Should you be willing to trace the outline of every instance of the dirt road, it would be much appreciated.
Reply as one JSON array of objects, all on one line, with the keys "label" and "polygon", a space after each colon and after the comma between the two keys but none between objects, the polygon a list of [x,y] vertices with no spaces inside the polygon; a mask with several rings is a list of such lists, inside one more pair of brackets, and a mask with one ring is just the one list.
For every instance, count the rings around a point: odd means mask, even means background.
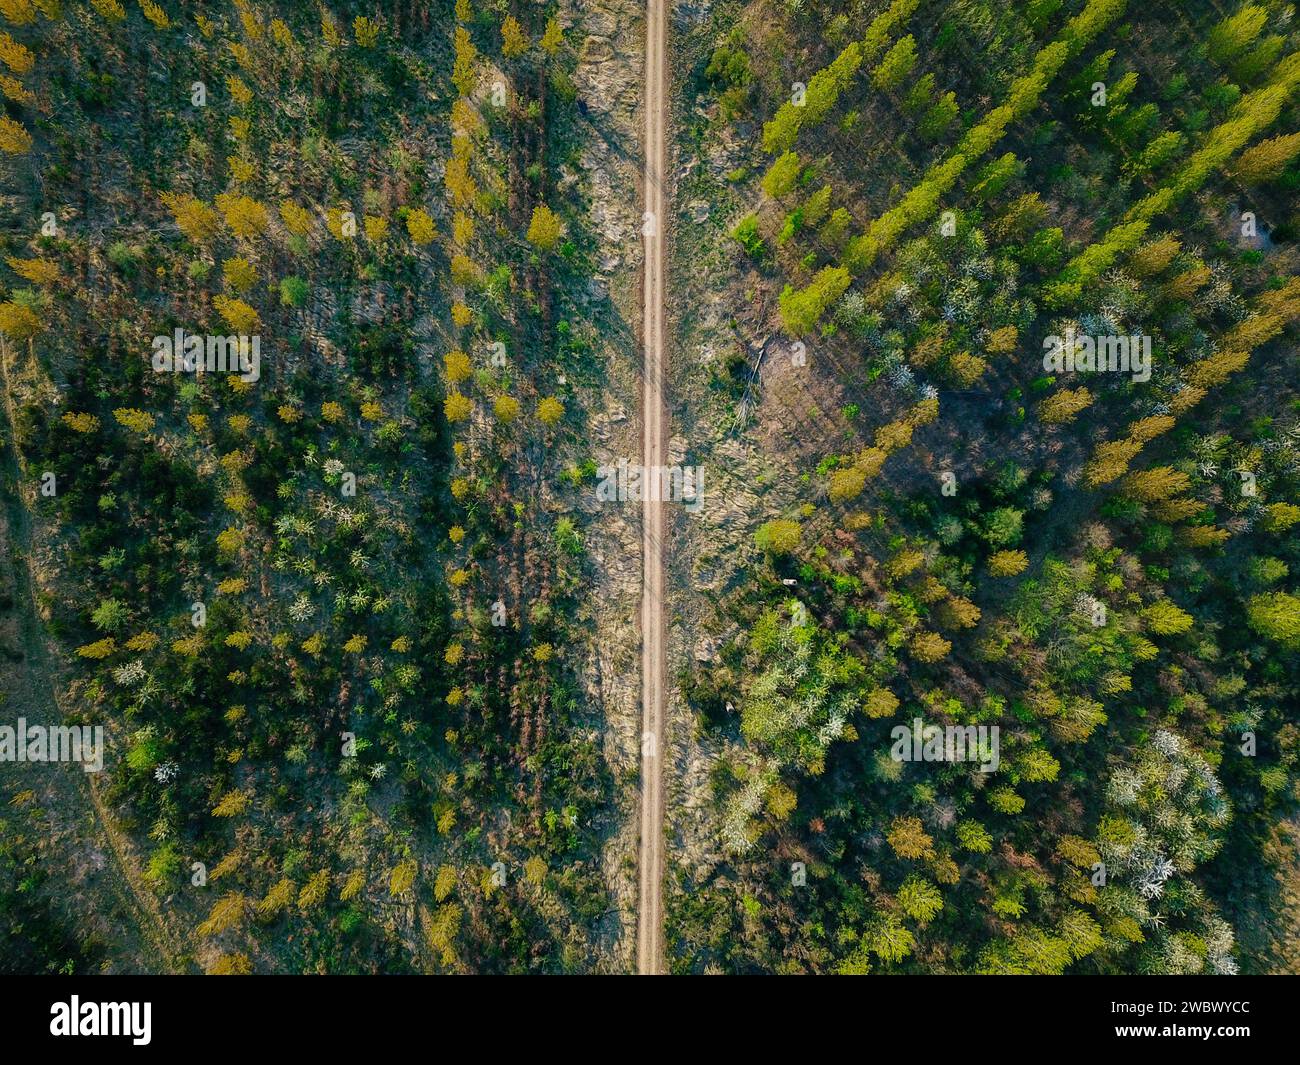
[{"label": "dirt road", "polygon": [[[663,774],[666,663],[664,605],[665,502],[647,498],[643,503],[642,678],[643,690],[642,755],[637,966],[639,974],[662,974],[662,916],[664,823]],[[668,431],[664,396],[667,367],[664,346],[664,177],[666,173],[665,94],[667,0],[647,0],[644,153],[644,235],[643,386],[642,391],[643,465],[647,475],[666,465]]]}]

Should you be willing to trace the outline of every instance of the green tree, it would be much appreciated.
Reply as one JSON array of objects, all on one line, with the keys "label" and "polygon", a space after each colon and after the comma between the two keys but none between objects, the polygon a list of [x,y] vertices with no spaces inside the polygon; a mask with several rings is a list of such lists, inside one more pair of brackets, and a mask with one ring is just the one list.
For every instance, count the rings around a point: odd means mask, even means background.
[{"label": "green tree", "polygon": [[941,96],[926,112],[918,127],[920,135],[929,140],[937,140],[945,134],[959,115],[959,107],[957,103],[955,93],[950,91]]},{"label": "green tree", "polygon": [[113,633],[119,631],[129,618],[130,614],[129,609],[125,603],[115,598],[108,598],[101,601],[92,615],[92,621],[96,628],[103,632]]},{"label": "green tree", "polygon": [[1012,547],[1020,541],[1023,525],[1023,513],[1015,508],[1001,507],[991,512],[985,520],[983,530],[986,541],[994,548]]},{"label": "green tree", "polygon": [[801,536],[801,528],[798,522],[790,520],[774,520],[765,523],[755,532],[755,541],[759,549],[777,555],[788,554],[798,547]]},{"label": "green tree", "polygon": [[296,276],[290,276],[281,280],[279,288],[281,305],[297,308],[304,306],[310,291],[310,287],[304,279]]},{"label": "green tree", "polygon": [[801,208],[801,225],[807,227],[817,227],[827,215],[832,195],[831,185],[826,184],[811,195],[804,203]]},{"label": "green tree", "polygon": [[749,56],[740,45],[738,40],[730,40],[719,45],[714,49],[704,75],[715,85],[730,88],[747,86],[752,79],[752,74]]},{"label": "green tree", "polygon": [[878,89],[891,90],[898,88],[912,71],[917,60],[917,51],[914,37],[910,34],[895,43],[881,61],[872,74],[872,82]]},{"label": "green tree", "polygon": [[905,914],[923,927],[931,921],[943,908],[942,894],[933,883],[914,875],[908,877],[900,887],[897,896],[899,906]]},{"label": "green tree", "polygon": [[792,147],[799,132],[804,126],[812,126],[822,121],[832,108],[845,88],[850,84],[862,61],[861,45],[856,40],[847,46],[831,64],[815,73],[809,81],[801,102],[787,101],[763,128],[763,149],[771,153],[784,152]]},{"label": "green tree", "polygon": [[1207,37],[1207,53],[1217,64],[1226,65],[1247,49],[1258,36],[1269,18],[1265,8],[1255,5],[1247,4],[1237,12],[1219,22]]},{"label": "green tree", "polygon": [[802,336],[813,328],[829,306],[843,294],[851,281],[848,268],[827,266],[821,270],[805,288],[795,291],[788,284],[779,299],[780,310],[785,327],[792,336]]},{"label": "green tree", "polygon": [[1300,597],[1284,592],[1274,592],[1252,596],[1247,604],[1247,617],[1251,628],[1264,637],[1278,642],[1291,649],[1300,649]]},{"label": "green tree", "polygon": [[794,186],[803,167],[798,154],[792,151],[786,151],[772,163],[762,180],[762,187],[765,193],[775,199],[782,199]]}]

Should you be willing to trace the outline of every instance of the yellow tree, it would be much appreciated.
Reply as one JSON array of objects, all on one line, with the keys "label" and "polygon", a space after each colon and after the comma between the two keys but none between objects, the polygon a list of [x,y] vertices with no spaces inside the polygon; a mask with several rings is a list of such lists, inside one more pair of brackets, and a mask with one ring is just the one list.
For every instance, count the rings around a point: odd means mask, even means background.
[{"label": "yellow tree", "polygon": [[12,37],[6,32],[0,31],[0,60],[16,74],[22,75],[30,71],[35,61],[35,55],[27,48]]},{"label": "yellow tree", "polygon": [[424,245],[430,243],[436,235],[436,225],[428,213],[420,208],[407,213],[405,223],[408,234],[416,245]]},{"label": "yellow tree", "polygon": [[43,323],[37,314],[28,307],[10,300],[0,304],[0,332],[12,340],[19,341],[28,340],[43,329]]},{"label": "yellow tree", "polygon": [[310,233],[312,225],[312,218],[310,212],[292,201],[285,199],[280,206],[280,214],[287,230],[297,236],[305,236]]},{"label": "yellow tree", "polygon": [[759,549],[775,555],[788,554],[798,548],[801,538],[801,526],[797,521],[780,519],[776,519],[765,523],[755,532],[755,542]]},{"label": "yellow tree", "polygon": [[247,292],[256,285],[258,278],[256,268],[247,260],[241,257],[226,259],[223,264],[223,278],[226,286],[236,293],[241,294]]},{"label": "yellow tree", "polygon": [[456,156],[448,160],[444,175],[444,185],[452,199],[453,206],[462,207],[473,207],[478,195],[477,186],[470,172],[468,159],[463,156]]},{"label": "yellow tree", "polygon": [[1093,396],[1085,387],[1072,390],[1061,390],[1048,397],[1040,406],[1039,413],[1042,420],[1049,424],[1063,424],[1074,420],[1080,412],[1092,404]]},{"label": "yellow tree", "polygon": [[418,867],[415,861],[408,860],[400,863],[392,869],[389,879],[389,890],[391,896],[396,897],[406,893],[414,884],[418,871]]},{"label": "yellow tree", "polygon": [[35,10],[30,0],[0,0],[0,15],[8,22],[14,25],[26,25],[34,21],[36,14]]},{"label": "yellow tree", "polygon": [[458,391],[452,391],[444,398],[444,414],[449,422],[454,423],[462,421],[469,417],[473,409],[473,402],[467,397]]},{"label": "yellow tree", "polygon": [[1269,181],[1279,177],[1288,164],[1300,153],[1300,133],[1292,133],[1265,140],[1244,152],[1234,168],[1234,173],[1240,180],[1253,184]]},{"label": "yellow tree", "polygon": [[546,426],[552,426],[559,422],[564,414],[564,407],[562,402],[556,398],[547,396],[540,401],[537,408],[538,419]]},{"label": "yellow tree", "polygon": [[925,831],[919,817],[896,817],[892,823],[886,838],[897,856],[904,859],[919,859],[934,856],[933,840]]},{"label": "yellow tree", "polygon": [[444,354],[444,373],[448,381],[453,384],[457,384],[469,378],[472,373],[472,364],[469,358],[463,351],[455,350]]},{"label": "yellow tree", "polygon": [[471,41],[468,30],[462,26],[457,26],[454,36],[453,82],[461,96],[472,96],[476,83],[476,76],[474,67],[477,53]]},{"label": "yellow tree", "polygon": [[829,487],[829,499],[834,504],[842,503],[854,498],[862,492],[866,481],[866,475],[861,468],[854,467],[835,471],[831,476]]},{"label": "yellow tree", "polygon": [[1140,247],[1132,253],[1129,260],[1132,271],[1142,278],[1162,272],[1172,261],[1181,249],[1181,242],[1171,235],[1166,235]]},{"label": "yellow tree", "polygon": [[153,416],[147,412],[132,408],[118,408],[113,411],[114,417],[124,427],[135,432],[142,433],[150,431],[154,426],[155,421]]},{"label": "yellow tree", "polygon": [[33,106],[36,102],[36,96],[26,89],[18,79],[6,74],[0,74],[0,90],[8,99],[25,106]]},{"label": "yellow tree", "polygon": [[1141,451],[1142,444],[1134,440],[1107,441],[1098,446],[1092,458],[1085,466],[1083,472],[1084,484],[1091,489],[1111,482],[1122,476],[1126,471],[1130,462]]},{"label": "yellow tree", "polygon": [[237,237],[249,239],[257,236],[264,231],[269,221],[267,209],[261,204],[247,196],[224,193],[216,197],[216,206],[224,214],[226,223]]},{"label": "yellow tree", "polygon": [[938,661],[947,655],[951,648],[951,643],[936,633],[924,631],[914,635],[909,643],[909,648],[912,655],[920,661],[930,663]]},{"label": "yellow tree", "polygon": [[216,233],[219,222],[217,213],[201,201],[191,195],[164,193],[161,197],[163,203],[171,212],[178,227],[185,236],[195,243],[202,243],[212,238]]},{"label": "yellow tree", "polygon": [[281,913],[294,902],[298,894],[298,888],[291,879],[285,877],[280,880],[271,888],[263,899],[258,902],[255,909],[259,919],[263,921],[269,921]]},{"label": "yellow tree", "polygon": [[242,893],[232,892],[221,897],[213,906],[208,918],[198,926],[197,932],[202,936],[208,937],[222,933],[238,926],[243,919],[249,902]]},{"label": "yellow tree", "polygon": [[32,148],[32,138],[23,125],[5,116],[0,116],[0,150],[11,155],[18,155],[25,154]]},{"label": "yellow tree", "polygon": [[502,54],[509,59],[517,58],[525,53],[529,46],[529,40],[521,25],[512,15],[507,15],[502,24]]},{"label": "yellow tree", "polygon": [[899,708],[900,702],[893,692],[885,688],[875,688],[868,694],[864,703],[864,709],[869,717],[877,719],[891,716]]},{"label": "yellow tree", "polygon": [[546,252],[552,251],[564,234],[564,226],[559,217],[547,205],[539,205],[534,208],[527,234],[528,241],[540,250]]},{"label": "yellow tree", "polygon": [[43,285],[53,285],[59,278],[59,270],[57,264],[43,259],[22,260],[7,256],[6,263],[20,276],[33,283]]},{"label": "yellow tree", "polygon": [[243,300],[222,295],[218,295],[213,298],[213,304],[227,324],[236,334],[249,335],[257,332],[260,325],[260,318],[256,310]]},{"label": "yellow tree", "polygon": [[1153,415],[1145,418],[1139,419],[1130,424],[1128,432],[1129,438],[1138,442],[1145,443],[1170,430],[1177,421],[1172,415]]},{"label": "yellow tree", "polygon": [[1125,479],[1123,485],[1126,494],[1136,499],[1149,503],[1167,499],[1184,491],[1191,486],[1190,478],[1185,474],[1169,466],[1161,466],[1146,470],[1129,474]]},{"label": "yellow tree", "polygon": [[141,10],[147,20],[160,30],[165,30],[171,27],[171,22],[165,11],[156,3],[151,0],[138,0]]},{"label": "yellow tree", "polygon": [[540,43],[542,48],[548,56],[554,56],[563,42],[563,31],[556,17],[552,15],[548,20]]},{"label": "yellow tree", "polygon": [[498,421],[507,425],[513,422],[519,414],[520,406],[518,399],[508,395],[500,395],[493,401],[493,411]]},{"label": "yellow tree", "polygon": [[233,817],[242,814],[247,808],[251,799],[247,792],[237,790],[226,793],[211,811],[214,817]]},{"label": "yellow tree", "polygon": [[381,27],[377,21],[359,15],[354,18],[353,27],[354,37],[358,46],[362,48],[372,48],[377,43]]},{"label": "yellow tree", "polygon": [[981,615],[980,609],[971,601],[961,596],[953,596],[939,605],[936,611],[937,618],[942,625],[949,628],[969,628],[977,624]]},{"label": "yellow tree", "polygon": [[990,574],[997,577],[1014,576],[1023,571],[1028,566],[1028,555],[1022,550],[1003,550],[991,555],[988,561]]}]

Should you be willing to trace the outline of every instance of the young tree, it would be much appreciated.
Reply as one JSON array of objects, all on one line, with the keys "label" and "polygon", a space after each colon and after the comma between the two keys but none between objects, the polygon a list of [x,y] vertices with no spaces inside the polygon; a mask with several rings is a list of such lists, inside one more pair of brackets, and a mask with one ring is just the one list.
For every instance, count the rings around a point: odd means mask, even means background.
[{"label": "young tree", "polygon": [[6,116],[0,116],[0,150],[11,155],[21,155],[29,152],[32,145],[32,139],[30,135],[22,124]]},{"label": "young tree", "polygon": [[537,405],[537,417],[544,425],[550,427],[558,423],[563,417],[565,410],[563,403],[552,395],[544,398]]},{"label": "young tree", "polygon": [[372,48],[377,44],[380,32],[380,26],[377,21],[357,14],[354,20],[353,25],[354,38],[359,48],[365,49]]},{"label": "young tree", "polygon": [[556,247],[564,233],[564,225],[558,215],[545,205],[539,205],[534,208],[527,234],[527,240],[542,252],[550,252]]},{"label": "young tree", "polygon": [[1255,41],[1268,19],[1268,11],[1259,5],[1247,4],[1234,14],[1227,17],[1217,24],[1207,38],[1207,53],[1217,64],[1226,65],[1246,50]]},{"label": "young tree", "polygon": [[1024,570],[1028,564],[1028,556],[1023,550],[1004,550],[997,552],[990,556],[988,564],[990,574],[996,577],[1015,576]]},{"label": "young tree", "polygon": [[901,816],[895,818],[886,837],[890,846],[899,858],[910,860],[930,858],[934,853],[933,840],[925,831],[919,817]]},{"label": "young tree", "polygon": [[1300,597],[1284,592],[1272,592],[1251,597],[1247,605],[1247,617],[1251,628],[1261,635],[1292,649],[1300,649]]},{"label": "young tree", "polygon": [[544,52],[550,57],[556,55],[563,41],[563,30],[557,18],[552,15],[547,21],[540,44]]},{"label": "young tree", "polygon": [[789,554],[798,547],[801,536],[801,528],[798,522],[789,520],[773,520],[763,524],[755,533],[755,542],[759,549],[775,555]]},{"label": "young tree", "polygon": [[917,60],[917,51],[914,37],[910,34],[895,43],[872,73],[872,82],[878,89],[887,90],[897,89],[911,72]]},{"label": "young tree", "polygon": [[792,151],[787,151],[774,161],[762,179],[762,188],[767,195],[778,200],[786,196],[794,186],[802,169],[802,164],[799,155]]},{"label": "young tree", "polygon": [[513,59],[523,55],[528,49],[530,43],[527,35],[518,21],[513,15],[507,15],[502,24],[502,55],[508,59]]},{"label": "young tree", "polygon": [[1292,133],[1271,138],[1263,141],[1244,152],[1233,169],[1234,176],[1249,184],[1258,184],[1273,180],[1281,175],[1285,168],[1300,152],[1300,133]]},{"label": "young tree", "polygon": [[850,282],[850,273],[845,267],[823,267],[805,289],[795,291],[788,284],[779,298],[780,310],[785,327],[792,336],[802,336],[813,328],[829,306],[843,294]]}]

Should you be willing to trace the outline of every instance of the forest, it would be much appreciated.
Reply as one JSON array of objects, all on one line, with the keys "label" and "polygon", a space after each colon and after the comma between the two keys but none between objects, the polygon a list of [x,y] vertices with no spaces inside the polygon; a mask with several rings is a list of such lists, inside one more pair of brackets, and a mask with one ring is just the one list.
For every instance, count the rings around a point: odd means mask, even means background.
[{"label": "forest", "polygon": [[[1300,973],[1300,32],[1286,0],[583,0],[396,0],[386,5],[278,0],[0,0],[0,483],[0,973],[1230,975]],[[36,722],[104,737],[102,770],[11,755],[11,735]],[[641,498],[642,463],[693,488]]]},{"label": "forest", "polygon": [[[3,916],[8,932],[36,935],[48,967],[242,972],[571,971],[606,965],[614,905],[599,861],[616,786],[570,646],[588,570],[581,414],[600,378],[594,348],[602,310],[589,304],[590,253],[577,189],[556,182],[580,149],[572,46],[554,6],[400,3],[382,16],[296,4],[19,3],[0,3],[5,170],[3,339],[7,454],[6,655],[26,663],[3,709],[106,727],[111,757],[86,796],[29,776],[5,778]],[[42,824],[93,802],[125,867],[116,900],[103,901],[94,871],[68,868],[42,841]],[[128,932],[67,917],[59,897],[75,892],[86,909],[136,911]],[[26,972],[31,959],[6,953],[0,968]]]},{"label": "forest", "polygon": [[[762,513],[695,625],[715,646],[678,669],[702,756],[689,770],[691,794],[713,812],[707,829],[678,823],[685,853],[672,872],[667,933],[673,972],[1062,974],[1296,972],[1299,586],[1300,394],[1295,358],[1299,60],[1290,4],[1126,3],[1121,0],[851,4],[809,1],[725,5],[691,41],[690,84],[706,102],[680,139],[709,164],[686,195],[721,187],[716,225],[731,241],[709,261],[721,314],[683,316],[683,330],[719,352],[698,401],[720,426],[708,448],[724,456],[740,441],[766,474]],[[1000,738],[996,771],[970,759],[898,757],[895,739],[929,729]]]}]

